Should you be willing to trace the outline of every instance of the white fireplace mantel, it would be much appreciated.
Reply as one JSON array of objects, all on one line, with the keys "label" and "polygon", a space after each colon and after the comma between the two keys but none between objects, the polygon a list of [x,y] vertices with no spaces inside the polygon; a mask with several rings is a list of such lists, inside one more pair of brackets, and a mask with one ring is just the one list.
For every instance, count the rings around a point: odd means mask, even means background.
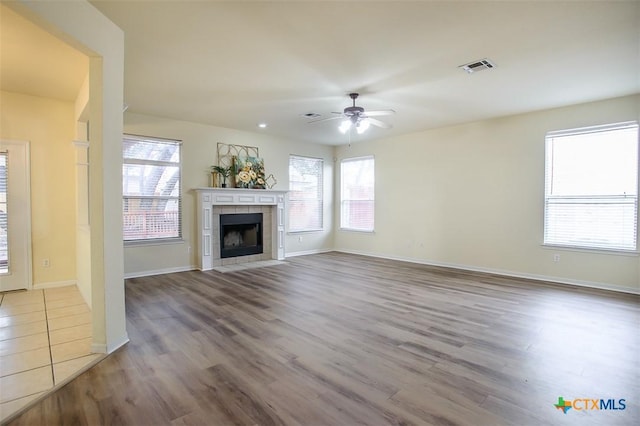
[{"label": "white fireplace mantel", "polygon": [[273,259],[281,260],[285,259],[285,217],[286,191],[282,191],[259,189],[227,188],[195,188],[197,195],[197,203],[198,251],[199,270],[210,270],[214,267],[213,244],[217,244],[213,237],[213,210],[215,206],[273,206],[274,210],[271,216],[272,254]]}]

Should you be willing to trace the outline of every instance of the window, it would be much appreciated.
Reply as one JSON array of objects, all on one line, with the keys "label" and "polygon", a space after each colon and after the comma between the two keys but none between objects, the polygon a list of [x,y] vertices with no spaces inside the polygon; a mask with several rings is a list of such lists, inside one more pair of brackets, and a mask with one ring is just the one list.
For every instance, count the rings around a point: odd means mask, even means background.
[{"label": "window", "polygon": [[596,249],[625,250],[636,250],[637,243],[638,187],[638,123],[623,123],[615,125],[601,126],[548,133],[546,139],[545,205],[544,244]]},{"label": "window", "polygon": [[290,156],[289,167],[289,232],[296,232],[322,230],[323,226],[323,160],[314,158],[295,156]]},{"label": "window", "polygon": [[123,232],[125,241],[146,241],[181,237],[181,166],[180,157],[181,145],[179,141],[125,135],[123,139]]},{"label": "window", "polygon": [[345,229],[363,231],[374,231],[374,198],[375,188],[374,157],[362,157],[358,158],[345,159],[341,163],[341,228]]}]

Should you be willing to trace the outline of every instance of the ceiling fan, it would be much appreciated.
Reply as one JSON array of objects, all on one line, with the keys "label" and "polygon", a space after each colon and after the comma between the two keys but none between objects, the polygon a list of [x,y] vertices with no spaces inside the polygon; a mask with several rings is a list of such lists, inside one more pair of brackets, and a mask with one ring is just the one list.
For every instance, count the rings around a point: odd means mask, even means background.
[{"label": "ceiling fan", "polygon": [[346,133],[353,125],[356,129],[358,134],[364,133],[369,127],[372,124],[378,127],[386,129],[392,128],[392,125],[371,117],[389,115],[395,114],[395,111],[390,109],[386,110],[366,111],[362,107],[356,106],[355,102],[359,95],[358,93],[350,93],[349,96],[353,101],[353,105],[345,108],[342,112],[332,112],[332,114],[337,114],[337,116],[327,118],[318,120],[310,121],[310,123],[314,123],[342,118],[344,118],[339,128],[342,133]]}]

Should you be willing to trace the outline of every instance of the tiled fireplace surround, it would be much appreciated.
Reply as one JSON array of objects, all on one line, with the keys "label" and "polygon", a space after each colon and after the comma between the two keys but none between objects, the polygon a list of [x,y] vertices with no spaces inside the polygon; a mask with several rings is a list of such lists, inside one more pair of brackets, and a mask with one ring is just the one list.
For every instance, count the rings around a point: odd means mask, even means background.
[{"label": "tiled fireplace surround", "polygon": [[[215,267],[271,259],[284,260],[284,235],[286,191],[258,190],[235,188],[196,188],[197,198],[198,258],[198,269],[203,270],[209,270]],[[220,214],[233,214],[235,213],[263,213],[263,240],[264,252],[259,254],[220,259]]]}]

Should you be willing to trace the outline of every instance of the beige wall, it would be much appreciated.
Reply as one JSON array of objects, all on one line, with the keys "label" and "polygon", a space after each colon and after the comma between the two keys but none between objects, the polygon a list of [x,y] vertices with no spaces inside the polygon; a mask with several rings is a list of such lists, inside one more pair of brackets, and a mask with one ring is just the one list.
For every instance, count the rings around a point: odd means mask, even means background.
[{"label": "beige wall", "polygon": [[290,154],[316,157],[324,159],[325,171],[325,209],[324,232],[287,235],[286,250],[287,254],[331,249],[333,245],[332,234],[332,214],[333,148],[329,146],[298,143],[260,134],[182,121],[172,120],[134,113],[126,111],[124,125],[125,133],[181,140],[183,141],[182,151],[183,227],[183,235],[184,241],[180,243],[134,246],[125,246],[125,276],[135,276],[191,269],[196,265],[195,195],[192,188],[209,186],[210,177],[209,172],[210,166],[217,163],[216,150],[218,142],[229,144],[257,146],[264,160],[267,174],[273,174],[278,182],[274,189],[288,190],[288,163]]},{"label": "beige wall", "polygon": [[[375,232],[371,234],[336,231],[335,244],[337,249],[416,261],[512,274],[623,289],[640,292],[639,260],[637,256],[551,249],[542,247],[544,182],[544,139],[546,131],[640,119],[640,96],[627,97],[438,129],[382,140],[340,147],[335,151],[339,160],[355,156],[374,155],[376,162],[376,207]],[[555,253],[560,254],[560,262],[552,262]],[[339,179],[336,179],[336,194],[339,194]],[[336,201],[336,216],[339,207]]]},{"label": "beige wall", "polygon": [[[136,134],[183,140],[184,243],[125,247],[125,275],[132,276],[189,269],[195,265],[195,196],[189,189],[209,185],[208,167],[215,162],[217,142],[258,146],[268,171],[278,178],[277,189],[288,189],[288,155],[293,154],[321,157],[325,162],[325,232],[287,235],[287,255],[333,249],[421,262],[640,292],[640,260],[638,256],[545,248],[542,243],[544,180],[544,138],[546,131],[639,119],[640,95],[432,130],[394,138],[334,148],[320,145],[296,143],[259,134],[131,113],[125,113],[125,132]],[[337,230],[339,224],[333,224],[332,214],[339,218],[339,203],[332,200],[333,191],[339,197],[339,175],[332,190],[334,155],[339,159],[374,154],[376,162],[376,231],[371,234]],[[560,254],[560,262],[553,262],[553,254]],[[407,216],[416,223],[406,227]]]},{"label": "beige wall", "polygon": [[[76,256],[75,225],[76,221],[75,198],[75,152],[71,142],[75,137],[74,103],[7,92],[0,92],[0,103],[2,107],[0,117],[0,136],[5,139],[30,141],[31,178],[32,254],[33,261],[32,272],[34,286],[65,283],[74,285],[76,277]],[[49,268],[43,267],[43,259],[49,259],[50,264]]]},{"label": "beige wall", "polygon": [[96,352],[111,352],[127,342],[123,271],[122,216],[112,211],[121,204],[122,194],[121,181],[112,177],[121,175],[122,161],[121,141],[122,133],[122,113],[124,81],[124,33],[87,1],[62,2],[19,0],[6,4],[83,53],[90,57],[89,84],[89,111],[91,148],[90,153],[90,177],[91,269],[93,336],[92,350]]}]

